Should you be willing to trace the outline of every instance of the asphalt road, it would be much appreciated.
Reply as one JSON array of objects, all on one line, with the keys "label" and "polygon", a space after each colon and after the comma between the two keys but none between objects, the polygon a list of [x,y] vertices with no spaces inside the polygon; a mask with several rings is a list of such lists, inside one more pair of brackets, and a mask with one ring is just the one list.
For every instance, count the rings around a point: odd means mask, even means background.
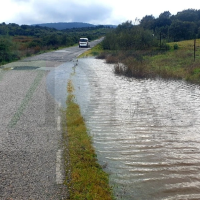
[{"label": "asphalt road", "polygon": [[[64,63],[74,59],[83,52],[87,50],[77,46],[42,54],[27,58],[23,60],[5,65],[4,69],[0,69],[0,146],[0,200],[14,199],[17,200],[64,199],[68,194],[67,189],[62,183],[64,175],[63,171],[62,152],[61,144],[62,138],[60,123],[60,108],[53,98],[48,92],[46,86],[46,78],[50,70]],[[91,42],[91,47],[98,43],[99,40]]]}]

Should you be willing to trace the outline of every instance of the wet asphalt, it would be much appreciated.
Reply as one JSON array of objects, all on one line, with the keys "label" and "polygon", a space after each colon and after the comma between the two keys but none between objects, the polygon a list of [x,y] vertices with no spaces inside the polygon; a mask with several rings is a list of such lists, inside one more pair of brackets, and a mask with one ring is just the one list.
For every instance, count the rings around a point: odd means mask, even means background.
[{"label": "wet asphalt", "polygon": [[[65,199],[68,195],[67,187],[63,185],[64,171],[62,152],[62,134],[60,124],[61,107],[48,92],[46,85],[46,78],[51,70],[62,64],[73,60],[87,49],[78,48],[78,46],[74,46],[66,49],[46,53],[31,57],[12,63],[6,65],[0,68],[0,200],[6,200],[10,199],[19,200],[26,200]],[[91,47],[99,42],[99,40],[91,42]]]}]

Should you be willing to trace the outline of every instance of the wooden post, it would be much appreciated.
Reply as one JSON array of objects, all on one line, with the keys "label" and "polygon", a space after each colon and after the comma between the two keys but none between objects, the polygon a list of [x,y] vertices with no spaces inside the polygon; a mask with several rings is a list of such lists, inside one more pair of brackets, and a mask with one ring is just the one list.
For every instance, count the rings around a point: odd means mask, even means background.
[{"label": "wooden post", "polygon": [[194,39],[194,60],[195,62],[196,52],[196,39]]},{"label": "wooden post", "polygon": [[161,48],[161,31],[160,33],[160,50]]}]

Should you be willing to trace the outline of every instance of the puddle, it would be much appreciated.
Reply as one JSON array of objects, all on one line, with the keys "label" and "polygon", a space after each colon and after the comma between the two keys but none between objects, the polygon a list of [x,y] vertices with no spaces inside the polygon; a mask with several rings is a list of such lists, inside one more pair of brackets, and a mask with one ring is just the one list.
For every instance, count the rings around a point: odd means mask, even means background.
[{"label": "puddle", "polygon": [[[75,91],[78,101],[81,105],[85,105],[85,107],[87,107],[86,105],[88,105],[90,96],[90,91],[88,87],[89,83],[87,79],[87,74],[84,73],[80,68],[76,67],[75,68],[76,64],[77,61],[71,61],[73,62],[68,62],[61,65],[55,68],[48,73],[46,84],[47,82],[47,88],[50,93],[58,103],[61,103],[62,108],[66,108],[67,88],[67,84],[69,79],[73,80],[74,88],[75,86]],[[76,76],[73,75],[76,70]],[[81,73],[81,76],[77,75]]]},{"label": "puddle", "polygon": [[13,67],[9,69],[16,70],[35,70],[39,68],[40,67],[30,66],[15,66],[17,67]]},{"label": "puddle", "polygon": [[71,51],[68,50],[58,50],[54,52],[61,53],[66,53]]}]

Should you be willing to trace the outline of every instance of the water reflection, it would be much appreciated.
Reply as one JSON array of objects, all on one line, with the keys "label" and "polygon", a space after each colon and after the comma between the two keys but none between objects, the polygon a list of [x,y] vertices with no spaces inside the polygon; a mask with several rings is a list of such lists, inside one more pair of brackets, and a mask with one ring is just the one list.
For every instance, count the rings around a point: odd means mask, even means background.
[{"label": "water reflection", "polygon": [[104,168],[110,175],[110,181],[113,186],[117,199],[134,200],[147,200],[160,199],[164,200],[193,199],[200,199],[200,174],[199,176],[200,165],[200,90],[198,86],[187,84],[182,81],[142,80],[134,80],[128,81],[120,77],[115,76],[113,72],[113,66],[105,64],[103,60],[87,59],[82,59],[76,68],[76,72],[73,78],[76,88],[77,103],[79,103],[90,133],[93,137],[94,145],[100,162]]},{"label": "water reflection", "polygon": [[[47,88],[50,94],[54,97],[57,102],[61,104],[61,106],[65,108],[66,107],[67,89],[67,84],[69,79],[73,80],[73,84],[75,85],[75,94],[79,104],[80,104],[86,108],[90,98],[90,91],[88,87],[87,74],[84,73],[81,69],[81,68],[76,67],[78,63],[78,61],[77,60],[73,60],[73,61],[65,63],[55,68],[52,68],[49,73],[46,82]],[[76,77],[75,74],[75,69],[76,71]],[[82,64],[83,68],[84,64]],[[82,74],[81,75],[81,76],[78,75]]]}]

